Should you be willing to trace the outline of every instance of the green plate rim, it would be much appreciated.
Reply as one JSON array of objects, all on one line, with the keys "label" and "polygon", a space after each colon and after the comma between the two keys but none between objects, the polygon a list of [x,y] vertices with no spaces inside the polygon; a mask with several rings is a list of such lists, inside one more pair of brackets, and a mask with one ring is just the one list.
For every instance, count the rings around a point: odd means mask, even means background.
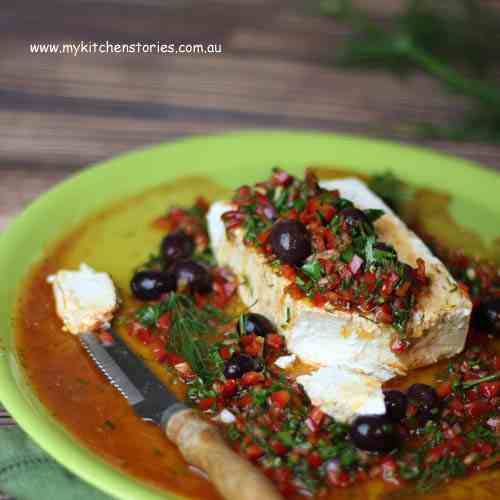
[{"label": "green plate rim", "polygon": [[[295,170],[307,165],[336,165],[360,172],[377,171],[392,168],[407,181],[422,185],[437,186],[465,200],[483,204],[498,217],[500,213],[500,197],[496,200],[490,194],[500,192],[500,175],[473,162],[413,146],[354,136],[312,131],[289,130],[240,130],[220,134],[190,137],[123,154],[93,165],[60,183],[36,199],[0,234],[0,273],[13,278],[9,286],[0,287],[0,348],[0,400],[23,429],[45,450],[70,470],[98,488],[117,498],[153,500],[179,497],[158,490],[117,470],[72,438],[40,405],[27,387],[11,344],[13,300],[30,265],[42,258],[45,249],[81,220],[123,198],[138,193],[146,188],[182,175],[207,175],[218,177],[227,184],[232,184],[244,174],[252,181],[284,157],[283,166]],[[93,197],[91,208],[80,205],[64,214],[60,213],[61,203],[73,200],[77,193]],[[22,248],[22,243],[29,242],[34,228],[45,220],[55,221],[55,227],[45,227],[31,250]],[[123,172],[132,173],[137,166],[148,168],[148,178],[134,183],[134,174],[129,178],[123,178]],[[102,184],[113,180],[121,182],[118,191],[102,194]],[[157,161],[171,162],[184,170],[166,171]],[[404,168],[394,166],[404,162]]]}]

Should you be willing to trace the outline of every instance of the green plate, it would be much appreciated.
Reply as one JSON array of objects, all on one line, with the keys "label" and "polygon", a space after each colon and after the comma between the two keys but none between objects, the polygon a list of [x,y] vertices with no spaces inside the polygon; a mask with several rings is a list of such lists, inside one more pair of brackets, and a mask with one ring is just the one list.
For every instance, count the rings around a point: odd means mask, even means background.
[{"label": "green plate", "polygon": [[229,187],[266,177],[271,166],[280,165],[299,174],[306,165],[333,165],[367,173],[374,173],[390,169],[409,182],[445,190],[455,197],[451,211],[466,225],[478,230],[487,240],[498,236],[497,223],[500,216],[500,176],[466,161],[414,148],[345,136],[310,132],[250,131],[178,141],[119,157],[95,166],[68,180],[42,196],[20,215],[0,237],[0,381],[0,400],[22,428],[43,448],[72,471],[101,489],[121,499],[140,500],[165,499],[165,495],[108,465],[72,438],[46,411],[28,385],[13,347],[13,311],[19,286],[30,267],[41,258],[48,245],[58,240],[85,218],[123,198],[133,195],[178,176],[204,174]]}]

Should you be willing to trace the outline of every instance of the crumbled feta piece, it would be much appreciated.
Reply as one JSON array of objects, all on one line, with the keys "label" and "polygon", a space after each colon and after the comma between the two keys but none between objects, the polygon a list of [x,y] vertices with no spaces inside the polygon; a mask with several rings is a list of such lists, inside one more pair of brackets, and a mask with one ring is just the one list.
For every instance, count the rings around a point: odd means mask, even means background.
[{"label": "crumbled feta piece", "polygon": [[380,379],[340,366],[326,366],[318,369],[308,374],[298,376],[297,380],[303,387],[313,405],[321,407],[324,412],[342,421],[350,421],[354,415],[369,414],[385,414],[384,396]]},{"label": "crumbled feta piece", "polygon": [[234,423],[236,420],[236,418],[232,412],[226,409],[224,409],[218,414],[218,419],[221,423],[228,424]]},{"label": "crumbled feta piece", "polygon": [[295,354],[290,354],[292,355],[282,356],[277,359],[276,360],[274,364],[280,368],[285,369],[293,365],[297,358]]},{"label": "crumbled feta piece", "polygon": [[63,322],[65,330],[73,334],[78,334],[93,331],[108,326],[118,305],[118,300],[114,284],[109,275],[103,272],[97,272],[83,262],[79,270],[75,271],[62,270],[48,277],[47,281],[52,285],[56,306],[56,312]]},{"label": "crumbled feta piece", "polygon": [[412,347],[403,353],[392,352],[391,346],[398,335],[391,325],[379,323],[358,313],[318,307],[306,300],[296,300],[284,291],[289,283],[287,279],[275,272],[262,255],[243,243],[243,230],[236,230],[232,238],[227,238],[221,214],[234,208],[228,202],[215,202],[207,215],[209,231],[214,252],[219,264],[229,266],[247,286],[239,286],[240,299],[256,312],[265,315],[277,325],[281,334],[285,337],[289,352],[297,356],[300,361],[316,367],[314,372],[297,378],[311,399],[330,415],[349,422],[356,414],[382,412],[384,402],[381,387],[383,382],[395,376],[406,374],[408,370],[434,363],[440,359],[451,357],[463,350],[471,312],[471,302],[463,291],[458,287],[446,268],[430,251],[426,246],[361,180],[349,178],[320,182],[321,186],[329,190],[338,189],[341,196],[352,200],[360,209],[377,208],[386,212],[375,223],[375,228],[381,240],[394,246],[401,260],[415,267],[417,258],[424,260],[430,281],[429,291],[418,299],[408,325],[408,336],[412,341]]}]

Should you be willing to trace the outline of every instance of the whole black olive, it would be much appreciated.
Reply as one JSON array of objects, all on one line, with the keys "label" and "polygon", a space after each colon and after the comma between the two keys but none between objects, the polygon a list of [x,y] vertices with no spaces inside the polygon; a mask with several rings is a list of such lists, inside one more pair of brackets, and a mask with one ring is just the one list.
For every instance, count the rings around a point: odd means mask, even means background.
[{"label": "whole black olive", "polygon": [[249,334],[254,334],[258,336],[264,337],[268,334],[276,331],[276,329],[273,325],[265,316],[255,313],[247,313],[249,314],[244,314],[240,320],[237,324],[237,329],[240,335]]},{"label": "whole black olive", "polygon": [[500,297],[489,297],[482,300],[474,313],[474,320],[478,327],[485,330],[488,333],[493,333],[500,334]]},{"label": "whole black olive", "polygon": [[417,412],[416,415],[419,421],[423,423],[429,420],[435,419],[439,417],[440,405],[440,401],[435,389],[426,384],[412,384],[407,391],[407,397],[410,403],[414,404],[417,408]]},{"label": "whole black olive", "polygon": [[391,420],[396,421],[402,420],[406,416],[407,402],[407,396],[403,392],[396,390],[388,390],[384,392],[385,403],[386,409],[386,414]]},{"label": "whole black olive", "polygon": [[346,222],[350,227],[357,227],[364,223],[369,225],[371,224],[366,214],[361,210],[351,207],[353,208],[347,208],[341,211],[341,214]]},{"label": "whole black olive", "polygon": [[181,290],[188,289],[189,291],[204,294],[211,292],[212,288],[212,278],[208,270],[200,264],[191,260],[184,260],[176,262],[170,269],[170,272],[174,275],[176,283],[176,289]]},{"label": "whole black olive", "polygon": [[243,353],[236,353],[225,363],[224,370],[224,376],[228,379],[236,379],[241,377],[245,373],[252,371],[260,371],[262,367],[255,359],[248,355]]},{"label": "whole black olive", "polygon": [[290,219],[276,222],[273,226],[270,235],[270,243],[273,251],[282,262],[293,265],[297,265],[304,261],[311,253],[311,246],[310,235],[305,225],[299,221]]},{"label": "whole black olive", "polygon": [[161,271],[149,270],[135,273],[130,283],[130,286],[134,296],[140,300],[156,300],[160,298],[163,293],[175,290],[175,278],[169,273]]},{"label": "whole black olive", "polygon": [[356,418],[352,424],[350,431],[350,436],[352,441],[357,448],[368,451],[377,452],[386,452],[398,447],[399,443],[399,435],[392,420],[385,415],[364,415]]},{"label": "whole black olive", "polygon": [[162,241],[160,249],[163,260],[166,266],[167,266],[178,260],[183,260],[189,258],[192,254],[195,247],[193,239],[182,230],[178,230],[167,235]]}]

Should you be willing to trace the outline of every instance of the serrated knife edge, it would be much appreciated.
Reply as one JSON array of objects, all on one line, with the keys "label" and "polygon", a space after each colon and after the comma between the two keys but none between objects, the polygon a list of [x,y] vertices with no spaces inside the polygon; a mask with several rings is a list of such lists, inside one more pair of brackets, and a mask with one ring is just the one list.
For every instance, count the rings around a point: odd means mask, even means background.
[{"label": "serrated knife edge", "polygon": [[79,335],[79,339],[83,346],[99,369],[108,379],[115,388],[128,400],[129,404],[133,406],[144,401],[144,397],[136,386],[132,383],[128,377],[109,354],[97,338],[93,333],[84,333]]}]

